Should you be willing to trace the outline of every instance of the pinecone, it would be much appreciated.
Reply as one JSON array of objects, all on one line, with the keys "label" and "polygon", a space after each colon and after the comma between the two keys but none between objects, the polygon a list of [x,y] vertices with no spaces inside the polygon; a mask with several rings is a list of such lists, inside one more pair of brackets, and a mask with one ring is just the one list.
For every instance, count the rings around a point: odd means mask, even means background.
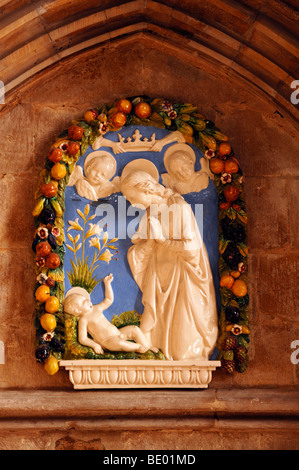
[{"label": "pinecone", "polygon": [[234,356],[235,358],[239,364],[242,364],[246,359],[247,352],[245,347],[243,346],[238,346],[235,350],[234,352]]},{"label": "pinecone", "polygon": [[247,370],[248,362],[248,357],[247,355],[243,363],[236,362],[236,363],[235,367],[237,372],[239,373],[243,373]]},{"label": "pinecone", "polygon": [[233,336],[228,336],[224,341],[222,344],[222,349],[225,350],[233,350],[238,347],[238,343],[235,337]]},{"label": "pinecone", "polygon": [[222,359],[221,364],[226,374],[230,375],[233,374],[233,373],[235,369],[235,362],[234,360],[230,360]]}]

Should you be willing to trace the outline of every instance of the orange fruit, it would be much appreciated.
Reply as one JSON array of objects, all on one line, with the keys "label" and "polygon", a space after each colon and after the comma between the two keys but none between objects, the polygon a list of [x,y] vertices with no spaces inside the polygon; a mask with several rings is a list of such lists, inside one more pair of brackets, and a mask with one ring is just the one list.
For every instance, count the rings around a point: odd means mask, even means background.
[{"label": "orange fruit", "polygon": [[112,117],[112,123],[114,127],[121,127],[125,125],[126,121],[126,114],[122,112],[116,112]]},{"label": "orange fruit", "polygon": [[235,173],[237,173],[239,169],[239,165],[238,164],[235,160],[231,159],[224,161],[224,170],[225,172],[230,174]]},{"label": "orange fruit", "polygon": [[76,124],[75,124],[71,126],[70,127],[68,130],[68,135],[70,139],[75,140],[81,140],[83,135],[84,129],[83,127],[79,126]]},{"label": "orange fruit", "polygon": [[96,110],[92,109],[87,110],[84,114],[84,120],[88,123],[92,122],[91,121],[96,119],[98,114],[97,114]]},{"label": "orange fruit", "polygon": [[218,148],[219,153],[221,156],[228,155],[231,153],[231,148],[230,144],[226,142],[222,142],[219,146],[219,150]]},{"label": "orange fruit", "polygon": [[210,160],[210,168],[213,173],[218,174],[223,172],[224,170],[224,163],[221,159],[215,158],[214,158]]},{"label": "orange fruit", "polygon": [[55,316],[49,313],[46,313],[42,315],[40,319],[40,323],[43,329],[47,331],[54,331],[54,330],[56,327],[56,321]]},{"label": "orange fruit", "polygon": [[35,296],[38,301],[43,303],[44,302],[50,297],[50,290],[49,286],[45,285],[42,285],[38,287],[35,293]]},{"label": "orange fruit", "polygon": [[231,276],[235,278],[235,279],[239,277],[241,274],[239,271],[233,271],[229,274],[231,274]]},{"label": "orange fruit", "polygon": [[51,252],[52,250],[50,244],[46,241],[45,241],[38,243],[36,246],[36,252],[38,256],[44,257],[48,256]]},{"label": "orange fruit", "polygon": [[145,119],[149,117],[150,116],[152,112],[151,108],[149,104],[145,102],[139,102],[135,107],[134,111],[135,115],[141,119]]},{"label": "orange fruit", "polygon": [[234,278],[230,275],[223,275],[220,280],[220,286],[222,287],[226,287],[230,289],[233,287],[234,282]]},{"label": "orange fruit", "polygon": [[44,369],[48,375],[52,375],[51,376],[57,373],[59,369],[59,363],[57,359],[52,355],[50,355],[47,360],[46,360],[44,365]]},{"label": "orange fruit", "polygon": [[41,187],[41,192],[45,197],[50,198],[55,197],[57,193],[57,188],[54,182],[51,182],[47,183],[43,183]]},{"label": "orange fruit", "polygon": [[244,281],[240,279],[236,279],[238,280],[235,280],[232,290],[233,294],[238,297],[244,297],[247,293],[247,287]]},{"label": "orange fruit", "polygon": [[52,314],[58,311],[60,305],[59,300],[56,296],[49,296],[45,303],[45,309],[48,313]]},{"label": "orange fruit", "polygon": [[241,206],[238,204],[234,204],[236,203],[232,204],[233,209],[238,212],[241,210]]},{"label": "orange fruit", "polygon": [[231,207],[231,203],[229,202],[223,202],[221,203],[220,203],[219,207],[221,207],[219,208],[223,210],[227,210]]},{"label": "orange fruit", "polygon": [[57,253],[51,252],[46,258],[46,266],[50,269],[55,269],[59,267],[61,262],[59,255]]},{"label": "orange fruit", "polygon": [[53,162],[55,163],[59,162],[62,158],[63,153],[61,149],[59,148],[53,147],[48,154],[48,159]]},{"label": "orange fruit", "polygon": [[132,108],[132,104],[129,100],[125,99],[118,99],[120,100],[116,101],[115,105],[118,109],[118,111],[123,113],[128,114],[131,112]]},{"label": "orange fruit", "polygon": [[72,141],[71,141],[68,146],[68,147],[67,151],[70,156],[74,156],[75,155],[79,152],[80,148],[80,144],[78,142]]},{"label": "orange fruit", "polygon": [[227,184],[224,190],[224,194],[226,201],[231,202],[235,201],[238,197],[240,192],[238,188],[234,185],[233,184],[229,184],[228,186]]},{"label": "orange fruit", "polygon": [[54,179],[56,180],[60,180],[64,178],[66,174],[66,169],[65,165],[61,164],[58,162],[59,163],[55,163],[51,170],[51,174]]}]

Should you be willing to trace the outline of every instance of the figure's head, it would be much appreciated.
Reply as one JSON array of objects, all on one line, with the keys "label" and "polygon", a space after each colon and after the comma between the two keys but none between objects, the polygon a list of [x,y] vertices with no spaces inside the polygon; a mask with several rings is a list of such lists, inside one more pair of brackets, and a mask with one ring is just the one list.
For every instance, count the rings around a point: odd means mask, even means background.
[{"label": "figure's head", "polygon": [[85,289],[76,287],[69,290],[64,300],[64,305],[63,303],[65,313],[67,313],[79,317],[91,311],[93,307],[90,297],[88,293]]},{"label": "figure's head", "polygon": [[194,172],[194,166],[196,157],[194,152],[192,148],[186,144],[176,144],[172,146],[165,152],[164,161],[165,166],[169,174],[176,179],[180,181],[188,181]]},{"label": "figure's head", "polygon": [[177,180],[182,181],[188,181],[194,172],[194,164],[192,160],[188,154],[185,154],[177,152],[173,154],[173,155],[169,163],[169,171],[170,175],[174,176]]},{"label": "figure's head", "polygon": [[116,169],[116,164],[115,160],[113,156],[107,152],[102,151],[98,151],[90,154],[86,159],[84,166],[85,175],[87,179],[91,185],[97,185],[111,179],[115,175]]},{"label": "figure's head", "polygon": [[149,207],[151,204],[158,203],[163,196],[166,189],[161,185],[148,173],[141,171],[137,171],[129,174],[122,180],[121,185],[121,191],[126,198],[134,206],[143,209]]}]

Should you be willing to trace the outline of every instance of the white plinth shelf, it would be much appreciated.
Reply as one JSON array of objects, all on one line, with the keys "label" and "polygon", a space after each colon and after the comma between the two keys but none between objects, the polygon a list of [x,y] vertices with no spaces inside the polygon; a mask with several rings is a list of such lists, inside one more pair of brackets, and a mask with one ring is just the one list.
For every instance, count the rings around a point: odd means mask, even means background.
[{"label": "white plinth shelf", "polygon": [[174,361],[144,360],[62,360],[59,365],[69,371],[69,378],[75,389],[117,389],[121,388],[125,389],[134,388],[207,388],[212,378],[212,371],[221,366],[220,361]]}]

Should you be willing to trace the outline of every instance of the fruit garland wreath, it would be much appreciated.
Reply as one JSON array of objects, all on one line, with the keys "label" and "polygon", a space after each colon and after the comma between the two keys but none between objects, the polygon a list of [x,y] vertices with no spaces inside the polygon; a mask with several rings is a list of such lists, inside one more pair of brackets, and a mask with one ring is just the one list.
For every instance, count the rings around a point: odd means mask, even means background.
[{"label": "fruit garland wreath", "polygon": [[59,360],[64,356],[64,317],[62,304],[64,296],[64,238],[63,225],[64,203],[64,191],[76,163],[98,136],[102,135],[109,131],[119,131],[123,126],[134,125],[154,126],[171,131],[181,131],[187,142],[196,145],[208,160],[214,179],[218,194],[219,246],[219,265],[221,308],[219,320],[219,335],[217,346],[223,369],[228,374],[245,371],[248,363],[248,349],[249,341],[248,314],[249,297],[247,291],[247,218],[243,193],[243,175],[238,161],[225,135],[213,123],[197,112],[197,108],[189,104],[176,104],[159,98],[152,100],[145,96],[132,98],[120,99],[110,104],[87,110],[81,119],[73,122],[58,138],[49,151],[35,196],[36,201],[33,213],[36,231],[32,247],[36,255],[36,283],[34,291],[35,302],[36,360],[41,362],[49,375],[55,374],[59,368]]}]

